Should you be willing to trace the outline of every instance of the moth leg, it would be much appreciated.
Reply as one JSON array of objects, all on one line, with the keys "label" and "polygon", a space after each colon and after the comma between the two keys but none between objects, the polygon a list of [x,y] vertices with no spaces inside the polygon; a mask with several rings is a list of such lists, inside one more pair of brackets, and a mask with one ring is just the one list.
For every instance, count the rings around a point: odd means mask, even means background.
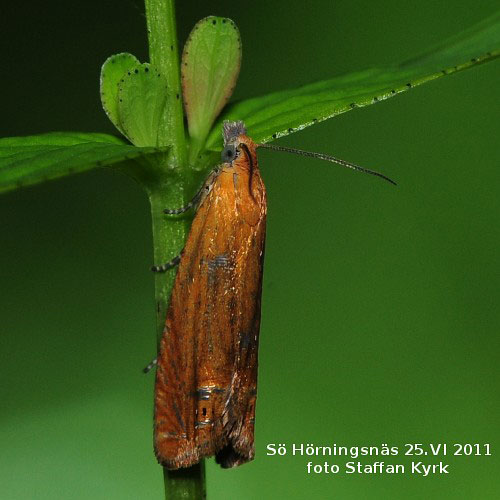
[{"label": "moth leg", "polygon": [[219,169],[215,168],[192,199],[184,206],[177,209],[164,209],[163,212],[168,215],[176,215],[184,213],[199,203],[203,196],[206,196],[210,191],[213,185],[215,179],[219,173]]},{"label": "moth leg", "polygon": [[180,254],[175,257],[166,263],[162,265],[155,265],[151,267],[151,271],[156,272],[161,272],[161,273],[165,272],[179,264],[181,258],[181,254]]},{"label": "moth leg", "polygon": [[177,209],[164,209],[163,212],[168,215],[176,215],[184,213],[190,209],[197,204],[200,199],[203,192],[204,186],[203,186],[188,203],[184,206]]},{"label": "moth leg", "polygon": [[157,363],[157,358],[155,358],[144,368],[142,369],[143,373],[147,374]]},{"label": "moth leg", "polygon": [[191,201],[184,206],[177,209],[164,209],[163,212],[168,215],[176,215],[184,213],[194,206],[196,203],[199,197],[197,194]]}]

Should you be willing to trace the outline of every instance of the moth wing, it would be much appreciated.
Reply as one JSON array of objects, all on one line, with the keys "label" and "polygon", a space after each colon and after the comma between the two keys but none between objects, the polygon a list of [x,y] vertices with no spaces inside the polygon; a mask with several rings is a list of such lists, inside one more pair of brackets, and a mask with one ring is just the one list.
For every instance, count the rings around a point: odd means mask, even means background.
[{"label": "moth wing", "polygon": [[257,376],[257,357],[263,258],[265,231],[265,191],[256,209],[261,211],[256,224],[250,225],[241,217],[236,217],[238,194],[232,174],[222,172],[196,213],[177,272],[158,360],[155,396],[155,451],[159,462],[170,468],[187,467],[196,463],[202,458],[216,454],[217,461],[224,467],[232,467],[252,459],[254,455],[253,433]]},{"label": "moth wing", "polygon": [[245,252],[245,257],[239,264],[238,274],[243,284],[244,294],[237,296],[238,308],[245,313],[237,316],[236,324],[234,329],[235,349],[237,353],[230,392],[223,415],[224,432],[228,439],[228,444],[216,454],[216,461],[224,468],[237,466],[254,459],[254,431],[257,388],[258,358],[258,348],[261,312],[262,275],[263,268],[265,235],[265,217],[253,228],[247,241],[248,247]]}]

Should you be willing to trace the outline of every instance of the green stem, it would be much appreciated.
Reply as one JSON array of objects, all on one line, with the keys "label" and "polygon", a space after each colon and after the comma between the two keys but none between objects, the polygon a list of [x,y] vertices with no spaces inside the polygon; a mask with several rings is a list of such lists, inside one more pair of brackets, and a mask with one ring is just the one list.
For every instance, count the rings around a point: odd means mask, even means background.
[{"label": "green stem", "polygon": [[168,486],[169,498],[182,499],[206,499],[205,480],[205,464],[203,460],[201,462],[191,467],[177,470],[175,471],[169,471],[164,468],[164,479],[166,491]]},{"label": "green stem", "polygon": [[150,61],[160,72],[166,76],[168,88],[167,103],[165,108],[166,116],[162,129],[159,133],[159,146],[171,145],[174,153],[170,156],[169,167],[185,169],[187,156],[182,103],[182,95],[178,46],[176,28],[174,0],[145,0]]},{"label": "green stem", "polygon": [[[162,209],[182,206],[184,197],[183,184],[176,184],[171,177],[169,182],[163,183],[159,182],[155,189],[150,189],[149,196],[151,204],[153,227],[154,261],[157,265],[168,261],[182,250],[191,222],[190,217],[176,218],[165,216]],[[205,468],[203,461],[192,467],[175,471],[164,470],[165,500],[185,499],[201,500],[205,498]],[[159,341],[163,332],[169,299],[176,274],[175,270],[171,270],[164,273],[155,273],[155,294],[157,337]]]},{"label": "green stem", "polygon": [[[166,113],[162,128],[159,132],[159,146],[171,146],[168,156],[147,184],[152,213],[154,256],[155,265],[166,262],[179,253],[182,249],[189,230],[190,222],[189,218],[168,218],[163,213],[163,209],[183,206],[186,201],[186,193],[193,184],[193,174],[188,168],[180,73],[175,17],[174,0],[145,0],[148,34],[150,62],[166,77],[168,86]],[[202,462],[192,467],[175,471],[164,470],[165,498],[169,500],[184,499],[205,499],[205,468]],[[163,332],[169,299],[174,281],[175,271],[155,275],[155,294],[157,337],[158,343]]]},{"label": "green stem", "polygon": [[[167,262],[180,253],[184,245],[185,240],[189,231],[190,219],[169,217],[163,213],[163,209],[183,206],[183,186],[171,182],[158,189],[150,191],[149,196],[151,206],[153,230],[154,264],[161,264]],[[157,336],[158,345],[162,335],[165,323],[167,308],[177,270],[173,269],[164,273],[155,273],[155,301]]]}]

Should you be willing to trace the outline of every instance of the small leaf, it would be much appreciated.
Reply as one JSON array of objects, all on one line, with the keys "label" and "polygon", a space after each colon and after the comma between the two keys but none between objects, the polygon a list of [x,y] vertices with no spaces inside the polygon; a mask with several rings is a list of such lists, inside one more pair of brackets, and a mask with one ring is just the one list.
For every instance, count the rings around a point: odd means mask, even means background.
[{"label": "small leaf", "polygon": [[56,132],[39,135],[4,138],[0,139],[0,192],[11,190],[20,187],[34,184],[49,180],[132,159],[146,156],[159,151],[154,148],[139,148],[125,144],[122,140],[110,135],[95,133],[69,133]]},{"label": "small leaf", "polygon": [[101,69],[100,82],[100,92],[102,105],[107,115],[111,121],[120,132],[125,135],[121,126],[118,114],[118,85],[120,81],[130,68],[134,67],[140,63],[136,57],[128,53],[120,53],[111,56],[106,60]]},{"label": "small leaf", "polygon": [[181,67],[184,104],[187,116],[190,135],[198,145],[203,143],[215,119],[232,94],[239,73],[241,62],[241,41],[239,32],[234,22],[226,18],[211,16],[198,22],[191,33],[184,48]]},{"label": "small leaf", "polygon": [[142,147],[147,146],[166,146],[158,143],[158,132],[161,126],[167,126],[166,120],[167,84],[165,77],[147,63],[137,65],[128,70],[120,81],[118,87],[118,116],[124,133],[134,145]]},{"label": "small leaf", "polygon": [[500,56],[500,12],[439,45],[420,56],[394,67],[382,69],[372,69],[340,76],[294,89],[274,93],[236,103],[225,110],[212,130],[207,141],[206,148],[215,151],[222,150],[221,127],[223,120],[244,120],[249,134],[256,142],[268,142],[355,108],[377,103],[429,81],[457,72],[488,61]]}]

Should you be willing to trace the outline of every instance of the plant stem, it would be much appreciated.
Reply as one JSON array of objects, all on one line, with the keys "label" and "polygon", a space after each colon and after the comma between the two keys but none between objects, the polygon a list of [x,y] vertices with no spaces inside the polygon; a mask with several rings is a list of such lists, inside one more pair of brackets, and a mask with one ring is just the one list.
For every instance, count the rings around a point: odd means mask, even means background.
[{"label": "plant stem", "polygon": [[[175,218],[166,216],[162,210],[166,208],[182,206],[183,202],[183,190],[181,185],[170,185],[150,191],[149,196],[151,206],[153,231],[154,263],[159,264],[167,262],[180,253],[189,230],[191,220],[187,218]],[[176,273],[176,268],[164,273],[155,273],[155,301],[157,336],[158,345],[161,338],[165,324],[167,308]]]},{"label": "plant stem", "polygon": [[[188,233],[191,221],[189,217],[184,217],[169,221],[163,213],[163,208],[177,207],[181,206],[184,198],[183,193],[183,185],[175,183],[172,178],[166,184],[158,183],[157,189],[151,189],[149,193],[152,214],[153,228],[154,260],[155,264],[163,263],[168,261],[182,250],[185,239]],[[203,462],[189,468],[172,471],[164,469],[165,500],[187,499],[200,500],[205,499],[205,468]],[[163,332],[169,299],[177,270],[173,269],[163,273],[155,273],[155,294],[157,337],[159,341]]]},{"label": "plant stem", "polygon": [[[178,208],[186,203],[186,194],[193,182],[193,172],[188,169],[180,73],[175,17],[174,0],[145,0],[147,23],[150,61],[167,79],[167,101],[162,128],[159,132],[159,146],[171,146],[171,150],[157,173],[157,177],[147,185],[152,211],[154,255],[155,264],[160,264],[168,261],[182,250],[190,225],[190,219],[186,217],[176,219],[168,218],[162,213],[164,208]],[[202,462],[193,467],[176,471],[164,470],[165,498],[169,500],[184,499],[205,499],[205,468]],[[156,274],[155,279],[155,293],[157,338],[159,343],[164,327],[168,304],[175,276],[175,269],[163,274]]]},{"label": "plant stem", "polygon": [[165,107],[165,118],[162,128],[159,132],[159,146],[165,146],[172,145],[173,153],[170,157],[169,166],[173,168],[187,168],[186,161],[187,156],[184,125],[184,118],[182,104],[182,95],[176,26],[174,0],[145,0],[150,61],[160,72],[166,76],[168,88],[167,103]]},{"label": "plant stem", "polygon": [[191,467],[177,470],[175,471],[169,471],[164,468],[164,477],[165,487],[169,489],[169,498],[182,499],[206,499],[205,480],[205,464],[203,460],[201,462]]}]

